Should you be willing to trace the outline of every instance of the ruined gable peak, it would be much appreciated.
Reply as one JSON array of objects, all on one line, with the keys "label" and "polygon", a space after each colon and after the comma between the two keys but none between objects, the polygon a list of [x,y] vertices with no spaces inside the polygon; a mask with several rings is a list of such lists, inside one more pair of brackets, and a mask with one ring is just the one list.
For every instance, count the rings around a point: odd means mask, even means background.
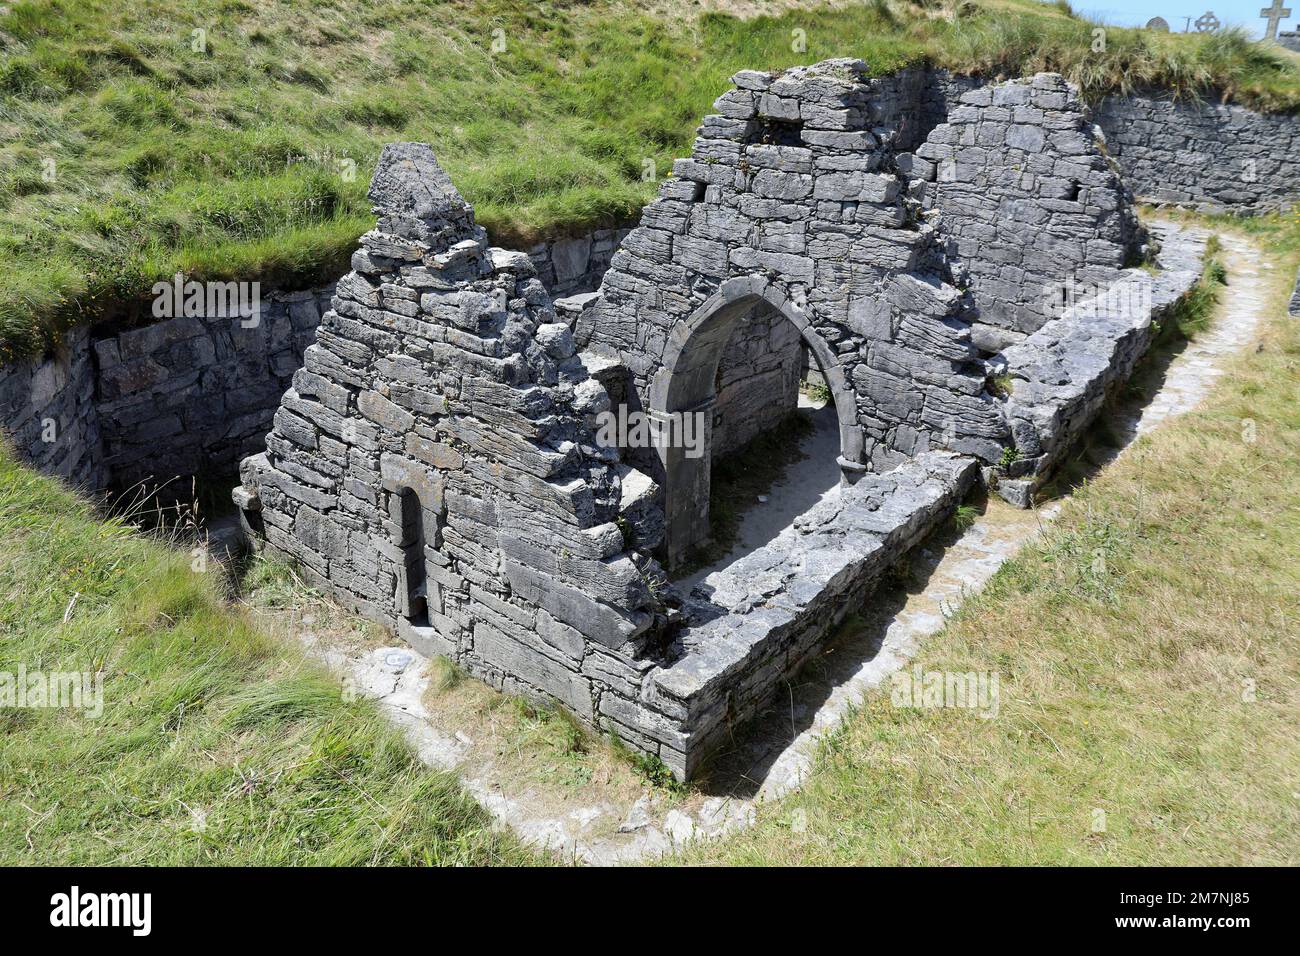
[{"label": "ruined gable peak", "polygon": [[438,162],[430,145],[425,143],[395,143],[384,146],[368,191],[381,233],[427,244],[432,252],[440,252],[461,241],[479,238],[471,206],[465,201]]}]

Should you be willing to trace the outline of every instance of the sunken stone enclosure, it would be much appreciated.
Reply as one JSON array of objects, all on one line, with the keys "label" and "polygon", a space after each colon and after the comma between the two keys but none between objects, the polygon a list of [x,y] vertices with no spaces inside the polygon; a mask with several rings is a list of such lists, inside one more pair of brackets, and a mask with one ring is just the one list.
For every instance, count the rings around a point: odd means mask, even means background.
[{"label": "sunken stone enclosure", "polygon": [[[964,90],[922,137],[903,103],[920,88],[916,74],[870,79],[859,61],[837,60],[775,74],[742,71],[703,121],[696,142],[614,253],[597,292],[553,300],[528,254],[494,248],[426,144],[385,147],[370,188],[378,225],[364,237],[275,413],[265,452],[244,460],[235,499],[256,544],[293,558],[311,581],[428,654],[444,655],[501,689],[553,700],[687,777],[809,659],[893,562],[935,528],[980,480],[1023,506],[1151,342],[1154,320],[1197,281],[1205,238],[1184,229],[1145,234],[1099,130],[1071,87],[1055,74]],[[766,429],[793,399],[805,366],[826,386],[838,425],[839,487],[765,544],[685,586],[666,578],[709,539],[710,461]],[[601,421],[636,411],[656,425],[656,443],[611,440]],[[700,423],[695,447],[672,437],[685,420]],[[1062,300],[1053,289],[1093,290]]]}]

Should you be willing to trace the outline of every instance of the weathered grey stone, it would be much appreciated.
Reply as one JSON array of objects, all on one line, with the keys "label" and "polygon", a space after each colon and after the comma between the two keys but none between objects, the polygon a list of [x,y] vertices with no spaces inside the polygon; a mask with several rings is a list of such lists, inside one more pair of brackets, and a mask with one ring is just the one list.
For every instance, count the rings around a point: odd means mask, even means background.
[{"label": "weathered grey stone", "polygon": [[1084,301],[1006,350],[1001,358],[1012,387],[1003,407],[1019,457],[1008,474],[995,476],[997,492],[1015,506],[1030,507],[1034,493],[1097,415],[1115,387],[1126,380],[1154,337],[1154,322],[1190,290],[1199,277],[1206,236],[1196,230],[1161,230],[1161,262],[1167,269],[1153,279],[1141,270],[1130,270],[1122,281],[1136,287],[1155,283],[1149,295],[1123,296],[1122,301],[1139,303],[1139,308],[1110,309]]},{"label": "weathered grey stone", "polygon": [[[1143,327],[1107,314],[1071,314],[1065,326],[1035,320],[1037,288],[1065,268],[1091,284],[1117,276],[1137,241],[1128,201],[1073,90],[1053,75],[991,88],[953,78],[965,100],[941,123],[948,99],[919,71],[869,80],[855,61],[835,61],[774,75],[741,73],[701,128],[700,138],[616,253],[607,238],[580,245],[594,259],[599,241],[612,258],[597,295],[551,301],[540,279],[580,269],[557,266],[555,250],[530,252],[536,278],[517,255],[490,249],[467,208],[462,217],[421,151],[395,150],[395,207],[376,206],[379,225],[320,333],[298,391],[287,392],[264,458],[248,469],[239,500],[260,505],[267,544],[294,556],[342,599],[507,690],[549,697],[689,775],[728,728],[752,715],[891,564],[948,513],[983,467],[1009,497],[1027,501],[1055,454],[1095,412],[1097,395],[1128,372],[1144,346]],[[844,487],[772,543],[709,577],[682,604],[669,658],[662,657],[668,618],[654,596],[655,557],[676,560],[707,525],[709,460],[763,429],[813,365],[831,393],[840,424]],[[655,449],[601,447],[592,428],[597,415],[616,409],[701,415],[703,456],[670,443]],[[429,169],[447,209],[415,210],[409,169]],[[1182,258],[1152,299],[1166,306],[1196,271]],[[1016,380],[1009,400],[990,393],[986,379],[1000,373]],[[1000,475],[996,465],[1011,444],[1023,458]],[[928,120],[914,129],[901,121],[913,102]],[[991,345],[1007,351],[986,364],[978,355]],[[922,217],[921,192],[936,214]]]}]

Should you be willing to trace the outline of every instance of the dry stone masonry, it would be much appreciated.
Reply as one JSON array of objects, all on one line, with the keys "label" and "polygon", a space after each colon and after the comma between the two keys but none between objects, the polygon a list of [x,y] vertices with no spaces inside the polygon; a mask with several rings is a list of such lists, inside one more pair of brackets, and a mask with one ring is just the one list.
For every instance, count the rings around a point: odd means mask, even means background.
[{"label": "dry stone masonry", "polygon": [[96,414],[103,443],[103,462],[108,472],[106,483],[116,488],[163,481],[174,476],[230,474],[232,464],[261,449],[274,411],[316,330],[316,326],[334,291],[333,287],[266,296],[255,319],[232,315],[179,317],[98,339],[93,344],[96,372]]},{"label": "dry stone masonry", "polygon": [[61,348],[49,356],[15,362],[0,370],[0,425],[8,439],[30,464],[45,473],[55,475],[78,487],[99,489],[105,481],[98,417],[95,407],[95,377],[87,327],[71,329]]},{"label": "dry stone masonry", "polygon": [[[1200,245],[1180,232],[1161,237],[1173,262],[1141,315],[1043,309],[1040,286],[1047,281],[1125,282],[1150,273],[1122,268],[1145,244],[1126,193],[1077,97],[1059,77],[1043,76],[971,92],[945,123],[919,130],[905,103],[927,90],[922,76],[868,79],[860,62],[837,60],[773,75],[742,71],[702,123],[697,141],[618,248],[597,292],[552,299],[529,255],[493,248],[427,145],[399,143],[385,148],[370,188],[378,225],[364,237],[276,414],[265,452],[245,460],[235,497],[255,538],[298,562],[309,579],[427,653],[445,655],[503,690],[550,699],[687,776],[819,648],[827,633],[871,591],[882,572],[933,529],[982,477],[1022,504],[1097,409],[1097,398],[1126,376],[1150,339],[1152,312],[1177,299],[1198,276]],[[707,538],[710,462],[764,431],[790,409],[804,368],[814,366],[830,392],[839,423],[842,487],[773,540],[683,592],[663,575]],[[703,454],[603,436],[602,414],[645,411],[656,421],[702,412]]]},{"label": "dry stone masonry", "polygon": [[400,144],[385,148],[370,190],[380,219],[357,253],[279,410],[264,454],[245,461],[237,499],[269,545],[301,562],[305,574],[363,614],[396,630],[423,652],[451,657],[504,689],[551,696],[589,722],[606,707],[606,688],[631,686],[641,675],[628,658],[640,652],[653,618],[646,580],[614,519],[619,501],[615,451],[596,446],[590,417],[608,406],[608,395],[576,356],[571,329],[559,322],[528,255],[489,248],[483,232],[426,145]]},{"label": "dry stone masonry", "polygon": [[599,229],[589,234],[540,243],[527,250],[537,270],[538,277],[554,296],[564,296],[591,291],[598,286],[613,257],[629,228]]},{"label": "dry stone masonry", "polygon": [[959,104],[907,161],[939,218],[952,252],[968,269],[974,305],[975,341],[983,349],[993,353],[1033,332],[1059,312],[1062,299],[1080,288],[1105,288],[1119,277],[1122,268],[1143,256],[1143,236],[1127,192],[1095,126],[1090,123],[1076,94],[1059,75],[1042,74],[1029,81],[975,89],[960,96]]},{"label": "dry stone masonry", "polygon": [[[311,324],[296,316],[289,344],[271,354],[260,352],[216,359],[226,370],[197,375],[188,354],[202,366],[209,354],[221,357],[227,339],[243,350],[246,337],[221,327],[214,316],[204,320],[204,331],[191,335],[193,350],[176,346],[192,323],[172,318],[155,324],[179,323],[183,329],[152,332],[156,347],[148,358],[160,367],[142,375],[137,388],[121,380],[110,351],[102,365],[94,348],[104,332],[72,332],[56,354],[0,367],[0,424],[27,461],[94,490],[125,487],[141,480],[157,483],[198,470],[217,476],[233,474],[238,457],[257,447],[288,376],[300,362]],[[1288,208],[1295,200],[1300,179],[1300,124],[1293,115],[1264,114],[1220,101],[1216,93],[1199,100],[1175,99],[1156,90],[1103,99],[1091,116],[1104,133],[1106,153],[1119,164],[1124,184],[1143,201],[1213,210],[1249,212]],[[989,85],[987,79],[916,67],[867,81],[875,126],[891,130],[895,152],[915,152],[960,103],[963,94]],[[627,229],[604,229],[591,234],[546,242],[528,250],[541,280],[554,295],[583,297],[599,283]],[[278,316],[298,293],[282,295],[264,290],[263,305]],[[996,345],[987,325],[975,321],[971,339],[978,345]],[[154,426],[148,403],[161,402],[160,425]],[[805,347],[804,360],[812,380],[819,374]],[[556,308],[567,317],[574,305],[561,301]],[[314,290],[313,299],[328,299],[329,290]],[[714,417],[735,420],[722,406]],[[230,397],[231,389],[242,389],[249,398]],[[169,416],[180,422],[180,430],[169,430]],[[152,441],[148,432],[155,427],[165,432]],[[981,259],[976,254],[968,265],[977,270]],[[51,442],[50,421],[59,422]]]},{"label": "dry stone masonry", "polygon": [[[245,316],[218,313],[161,319],[148,325],[111,332],[75,327],[54,354],[0,368],[0,425],[24,457],[35,466],[90,491],[175,490],[189,494],[190,482],[167,481],[192,475],[220,479],[234,475],[242,458],[262,450],[273,416],[335,291],[333,285],[299,291],[263,290],[256,323]],[[542,244],[529,252],[541,278],[565,291],[595,289],[624,230],[597,230],[594,234]]]},{"label": "dry stone masonry", "polygon": [[993,481],[999,494],[1013,504],[1028,508],[1035,493],[1069,449],[1095,419],[1116,387],[1126,381],[1153,339],[1158,322],[1200,278],[1207,236],[1195,230],[1159,230],[1161,270],[1154,276],[1140,269],[1128,270],[1108,288],[1113,295],[1093,297],[1077,303],[996,358],[1009,390],[1003,407],[1012,431],[1014,460],[1004,465]]},{"label": "dry stone masonry", "polygon": [[1300,124],[1294,114],[1262,114],[1241,106],[1206,100],[1199,101],[1177,100],[1153,91],[1138,95],[1106,97],[1097,107],[1094,118],[1104,131],[1109,152],[1119,164],[1129,188],[1144,201],[1216,212],[1264,212],[1291,208],[1300,192]]},{"label": "dry stone masonry", "polygon": [[[615,351],[629,371],[632,402],[656,417],[709,409],[718,401],[716,370],[735,329],[757,307],[779,312],[798,330],[835,399],[841,434],[840,464],[850,482],[869,467],[886,468],[932,447],[945,447],[996,460],[1006,431],[971,340],[963,293],[954,286],[948,262],[896,162],[898,127],[886,119],[860,61],[835,60],[775,76],[742,71],[703,122],[691,158],[680,160],[612,262],[597,299],[587,302],[575,325],[580,346]],[[668,560],[675,565],[700,543],[708,528],[709,463],[668,448],[661,460],[633,459],[667,487]]]}]

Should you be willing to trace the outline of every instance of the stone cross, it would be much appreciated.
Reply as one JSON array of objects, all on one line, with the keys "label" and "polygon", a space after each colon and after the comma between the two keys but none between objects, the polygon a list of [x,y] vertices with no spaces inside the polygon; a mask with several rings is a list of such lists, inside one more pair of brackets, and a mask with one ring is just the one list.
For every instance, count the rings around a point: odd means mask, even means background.
[{"label": "stone cross", "polygon": [[1272,0],[1272,7],[1261,9],[1260,16],[1268,20],[1265,36],[1266,39],[1276,39],[1280,23],[1284,19],[1292,15],[1292,9],[1282,7],[1283,0]]}]

